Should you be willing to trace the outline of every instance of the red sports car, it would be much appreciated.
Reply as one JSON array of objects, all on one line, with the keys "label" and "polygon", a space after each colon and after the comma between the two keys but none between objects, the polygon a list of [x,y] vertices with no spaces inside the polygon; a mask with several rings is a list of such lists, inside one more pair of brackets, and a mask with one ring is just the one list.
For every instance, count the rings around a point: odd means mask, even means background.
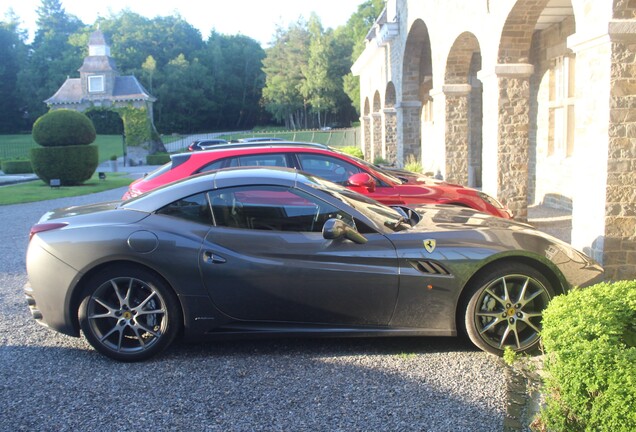
[{"label": "red sports car", "polygon": [[170,162],[131,184],[122,199],[127,199],[169,183],[199,173],[219,169],[242,166],[267,166],[290,167],[312,174],[343,185],[387,205],[446,204],[463,206],[504,218],[512,218],[511,212],[494,198],[480,191],[422,176],[397,177],[389,172],[355,157],[320,146],[308,144],[274,142],[270,145],[246,146],[220,146],[211,150],[172,155]]}]

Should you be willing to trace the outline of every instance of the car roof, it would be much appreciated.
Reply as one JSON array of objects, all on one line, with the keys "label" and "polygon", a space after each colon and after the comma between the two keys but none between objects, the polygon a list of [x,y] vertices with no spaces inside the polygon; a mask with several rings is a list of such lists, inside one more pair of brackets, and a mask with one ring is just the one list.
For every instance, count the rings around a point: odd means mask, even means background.
[{"label": "car roof", "polygon": [[238,150],[246,149],[261,150],[265,148],[278,148],[283,149],[304,148],[313,148],[333,151],[333,149],[323,144],[302,142],[273,141],[271,142],[247,143],[234,143],[217,145],[211,148],[196,152],[184,152],[171,155],[172,168],[175,168],[191,158],[206,158],[209,154],[214,154],[218,155],[231,150],[240,149]]}]

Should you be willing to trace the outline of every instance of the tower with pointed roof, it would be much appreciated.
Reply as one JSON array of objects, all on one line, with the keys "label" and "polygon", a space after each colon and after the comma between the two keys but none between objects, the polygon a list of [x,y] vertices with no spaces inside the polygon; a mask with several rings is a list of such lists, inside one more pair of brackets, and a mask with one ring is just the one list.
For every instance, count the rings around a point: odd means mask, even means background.
[{"label": "tower with pointed roof", "polygon": [[[165,151],[154,126],[153,117],[153,104],[156,100],[143,86],[135,76],[123,76],[119,75],[114,59],[110,56],[110,49],[101,30],[97,30],[90,35],[88,44],[89,54],[84,60],[82,65],[79,69],[80,77],[67,79],[53,96],[44,101],[51,110],[64,108],[76,110],[82,112],[94,109],[106,109],[118,112],[123,121],[128,145],[149,145],[151,154],[160,151]],[[140,132],[130,133],[126,130],[128,126],[127,117],[132,111],[140,115],[143,111],[147,119],[148,133],[140,139]]]}]

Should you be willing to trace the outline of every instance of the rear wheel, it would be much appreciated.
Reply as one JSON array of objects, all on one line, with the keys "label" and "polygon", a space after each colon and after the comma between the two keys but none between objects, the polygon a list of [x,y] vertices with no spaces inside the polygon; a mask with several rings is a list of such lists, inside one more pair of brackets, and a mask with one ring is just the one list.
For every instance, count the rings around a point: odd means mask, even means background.
[{"label": "rear wheel", "polygon": [[464,308],[464,317],[465,329],[471,341],[482,350],[499,355],[508,347],[517,352],[531,352],[539,346],[542,314],[554,294],[554,289],[546,278],[535,269],[524,264],[507,264],[496,267],[476,280],[468,294]]},{"label": "rear wheel", "polygon": [[125,265],[120,265],[102,270],[89,280],[85,287],[79,311],[80,326],[89,343],[97,350],[108,357],[121,361],[133,362],[147,359],[166,349],[177,335],[181,324],[181,313],[176,296],[163,280],[153,273],[144,269]]}]

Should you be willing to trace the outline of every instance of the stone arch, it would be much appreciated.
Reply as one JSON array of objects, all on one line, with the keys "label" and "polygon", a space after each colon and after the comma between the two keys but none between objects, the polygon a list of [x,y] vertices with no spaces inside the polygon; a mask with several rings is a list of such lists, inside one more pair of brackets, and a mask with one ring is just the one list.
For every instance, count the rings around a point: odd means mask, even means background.
[{"label": "stone arch", "polygon": [[530,108],[531,103],[530,80],[535,68],[529,61],[533,37],[541,16],[550,0],[518,0],[508,15],[503,28],[498,50],[498,63],[495,67],[499,92],[497,132],[497,195],[513,212],[516,218],[523,221],[527,220],[529,188]]},{"label": "stone arch", "polygon": [[401,142],[403,146],[403,157],[413,155],[419,159],[421,155],[422,137],[422,122],[432,122],[432,100],[430,96],[430,91],[433,87],[432,58],[431,44],[427,26],[421,19],[417,19],[412,25],[408,35],[403,56],[401,102],[399,106],[399,115],[401,115]]},{"label": "stone arch", "polygon": [[364,137],[363,148],[364,153],[367,160],[371,159],[371,108],[368,96],[364,101],[363,114],[362,120],[363,136]]},{"label": "stone arch", "polygon": [[482,144],[482,88],[481,83],[477,78],[477,73],[481,68],[481,53],[479,43],[474,34],[465,32],[457,37],[450,50],[445,69],[445,82],[443,89],[446,99],[446,119],[445,123],[446,131],[446,176],[449,181],[472,186],[481,186]]},{"label": "stone arch", "polygon": [[529,58],[529,53],[532,41],[532,37],[539,18],[550,0],[518,0],[507,17],[502,33],[498,53],[498,63],[527,63]]},{"label": "stone arch", "polygon": [[528,203],[541,203],[571,211],[574,192],[578,182],[574,182],[576,167],[572,159],[575,149],[574,142],[575,80],[576,56],[567,46],[567,38],[576,32],[576,22],[571,0],[565,0],[560,3],[560,14],[557,18],[554,13],[550,13],[550,23],[541,14],[531,46],[530,59],[534,72],[530,78],[530,83],[528,195]]},{"label": "stone arch", "polygon": [[397,99],[396,90],[393,82],[389,82],[386,87],[384,101],[384,139],[385,149],[384,158],[391,164],[395,164],[397,161],[397,119],[395,107]]}]

